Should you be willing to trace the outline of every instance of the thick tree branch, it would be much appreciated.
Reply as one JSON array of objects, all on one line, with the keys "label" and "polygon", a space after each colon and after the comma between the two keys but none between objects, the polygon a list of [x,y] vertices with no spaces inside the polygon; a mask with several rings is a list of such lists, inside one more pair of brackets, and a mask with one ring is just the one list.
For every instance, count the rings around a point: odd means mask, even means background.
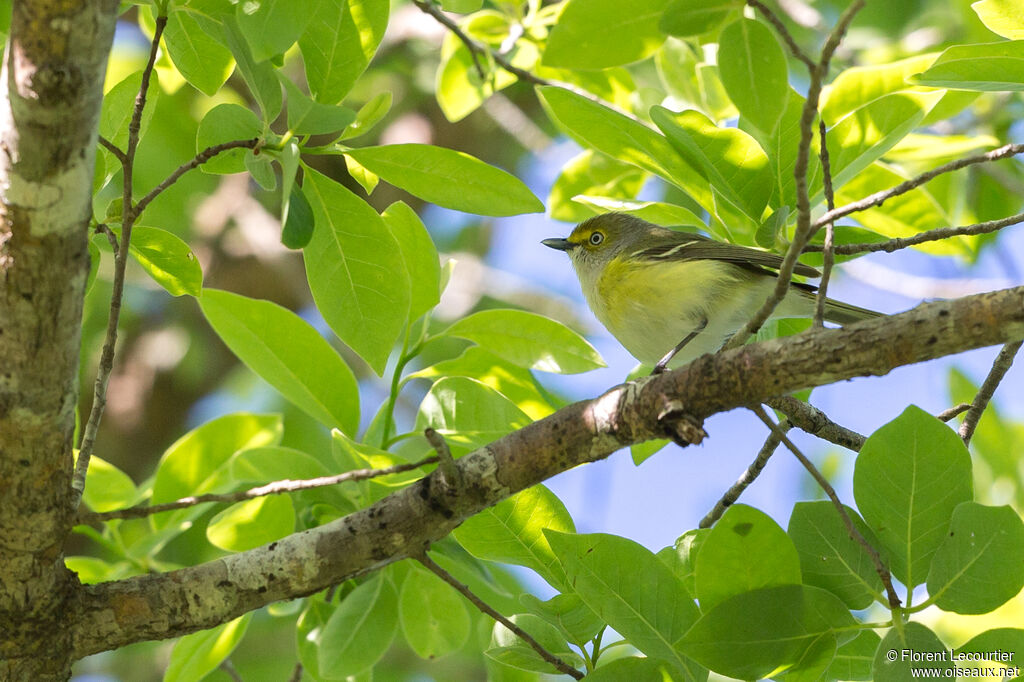
[{"label": "thick tree branch", "polygon": [[618,386],[596,399],[578,402],[456,460],[463,483],[456,495],[445,489],[438,471],[366,508],[325,525],[288,536],[269,545],[185,569],[82,587],[68,615],[78,657],[140,641],[172,637],[214,626],[274,601],[304,596],[401,559],[418,556],[425,546],[446,536],[466,518],[522,490],[580,464],[603,459],[623,446],[665,436],[668,427],[659,418],[671,405],[695,420],[805,388],[857,377],[883,375],[897,367],[982,347],[1024,339],[1024,287],[925,304],[905,313],[834,329],[819,329],[700,358],[681,369]]}]

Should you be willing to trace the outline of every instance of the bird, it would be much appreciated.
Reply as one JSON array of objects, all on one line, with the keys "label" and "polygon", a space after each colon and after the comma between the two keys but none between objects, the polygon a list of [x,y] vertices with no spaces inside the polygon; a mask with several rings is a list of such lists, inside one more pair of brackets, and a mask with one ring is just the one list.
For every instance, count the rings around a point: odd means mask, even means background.
[{"label": "bird", "polygon": [[[589,307],[605,328],[640,362],[654,366],[654,373],[677,368],[704,354],[721,348],[756,312],[774,290],[783,259],[779,254],[717,241],[701,235],[664,228],[623,212],[610,212],[589,218],[576,226],[568,237],[544,239],[541,244],[568,254]],[[772,319],[814,316],[817,287],[795,281],[772,315]],[[881,313],[826,298],[824,320],[841,325],[878,317]],[[821,274],[814,268],[798,263],[793,273],[817,278]]]}]

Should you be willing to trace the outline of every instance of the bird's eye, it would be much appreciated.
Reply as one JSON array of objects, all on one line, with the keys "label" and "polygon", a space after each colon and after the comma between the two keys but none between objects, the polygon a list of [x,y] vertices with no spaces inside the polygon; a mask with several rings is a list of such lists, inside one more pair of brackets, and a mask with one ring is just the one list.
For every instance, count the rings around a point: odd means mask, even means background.
[{"label": "bird's eye", "polygon": [[601,244],[604,240],[604,234],[600,232],[593,232],[589,238],[590,244],[596,246]]}]

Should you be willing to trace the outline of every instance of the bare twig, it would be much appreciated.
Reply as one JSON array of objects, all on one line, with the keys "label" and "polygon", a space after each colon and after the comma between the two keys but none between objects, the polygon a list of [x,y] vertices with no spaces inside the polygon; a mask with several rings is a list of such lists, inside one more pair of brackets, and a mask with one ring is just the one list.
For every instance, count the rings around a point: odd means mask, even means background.
[{"label": "bare twig", "polygon": [[118,159],[122,166],[125,166],[128,162],[125,152],[103,136],[99,134],[98,139],[98,143],[105,148]]},{"label": "bare twig", "polygon": [[947,422],[949,421],[970,409],[971,405],[968,403],[961,403],[952,407],[951,407],[936,415],[936,418],[943,422]]},{"label": "bare twig", "polygon": [[[717,522],[729,507],[735,503],[746,489],[755,481],[782,441],[773,430],[762,446],[755,459],[744,472],[700,522],[698,528],[709,528]],[[784,433],[793,427],[789,422],[784,422],[778,426]]]},{"label": "bare twig", "polygon": [[300,660],[296,664],[288,681],[289,682],[301,682],[303,675],[303,666]]},{"label": "bare twig", "polygon": [[[458,25],[430,0],[412,0],[421,11],[431,16],[455,34],[470,52],[479,71],[481,67],[477,59],[478,54],[485,54],[503,69],[516,76],[519,80],[537,85],[559,87],[611,109],[634,120],[639,121],[635,115],[609,102],[605,101],[588,91],[569,83],[543,78],[527,70],[515,66],[505,54],[511,46],[503,46],[502,51],[495,51],[469,37]],[[482,72],[481,77],[486,80]]]},{"label": "bare twig", "polygon": [[101,234],[105,235],[115,254],[118,252],[119,248],[118,240],[116,234],[104,223],[98,223],[95,228],[95,232]]},{"label": "bare twig", "polygon": [[259,138],[253,138],[242,140],[235,140],[211,146],[197,153],[193,159],[183,164],[176,169],[163,181],[143,197],[136,205],[134,211],[135,215],[141,214],[149,204],[160,194],[171,186],[184,174],[208,161],[215,156],[226,151],[237,148],[256,148],[260,142]]},{"label": "bare twig", "polygon": [[469,587],[459,581],[431,559],[425,551],[415,558],[425,567],[454,588],[471,602],[482,612],[490,616],[514,633],[533,649],[547,662],[551,664],[561,672],[579,680],[584,679],[584,674],[550,652],[528,633],[487,604],[471,591]]},{"label": "bare twig", "polygon": [[926,183],[940,175],[967,167],[971,165],[990,162],[1013,156],[1024,152],[1024,144],[1009,144],[986,153],[955,160],[924,173],[891,188],[874,193],[862,199],[829,211],[820,217],[814,224],[815,229],[851,214],[881,205],[888,199],[908,192]]},{"label": "bare twig", "polygon": [[811,143],[813,136],[812,127],[817,114],[817,107],[824,79],[827,74],[831,58],[856,14],[864,6],[864,0],[854,0],[843,13],[824,45],[820,60],[810,71],[810,82],[800,121],[800,139],[794,170],[797,200],[797,225],[792,242],[779,268],[775,289],[757,312],[748,321],[746,325],[723,346],[721,350],[728,350],[744,344],[751,335],[755,334],[769,318],[776,307],[790,291],[789,286],[798,257],[813,234],[810,201],[807,185],[807,172],[809,165]]},{"label": "bare twig", "polygon": [[968,446],[983,413],[999,384],[1012,365],[1015,357],[1022,345],[1021,340],[1004,345],[993,364],[989,373],[975,397],[959,429],[959,433],[966,446]]},{"label": "bare twig", "polygon": [[853,523],[834,489],[817,468],[792,442],[779,426],[772,421],[760,405],[750,408],[762,421],[789,449],[820,486],[832,502],[840,516],[850,536],[863,547],[869,555],[880,578],[885,588],[890,609],[900,608],[901,602],[892,583],[890,571],[885,565],[876,549],[866,540]]},{"label": "bare twig", "polygon": [[[834,247],[834,253],[844,255],[884,251],[889,253],[923,243],[945,239],[956,236],[967,236],[991,233],[1006,227],[1024,222],[1024,213],[1019,213],[1014,215],[999,219],[965,226],[936,228],[906,238],[896,238],[882,242],[838,245]],[[823,250],[821,246],[812,244],[805,247],[804,252],[818,252]]]},{"label": "bare twig", "polygon": [[[834,263],[834,224],[831,222],[826,225],[826,232],[823,249],[823,261],[822,274],[816,297],[816,307],[813,322],[814,326],[823,327],[827,297],[827,291]],[[827,144],[827,129],[824,121],[819,117],[820,158],[823,171],[823,186],[828,210],[834,209],[834,193],[833,189],[829,154]]]},{"label": "bare twig", "polygon": [[244,682],[244,678],[240,674],[233,664],[230,659],[226,659],[218,666],[235,682]]},{"label": "bare twig", "polygon": [[866,439],[863,435],[842,426],[832,420],[823,412],[814,406],[799,400],[791,396],[780,396],[767,401],[766,404],[784,414],[790,424],[812,435],[855,452],[859,451]]},{"label": "bare twig", "polygon": [[122,211],[122,225],[120,245],[116,252],[110,308],[105,339],[96,376],[93,402],[89,418],[83,430],[78,457],[72,481],[71,508],[77,511],[85,486],[85,480],[99,425],[106,403],[106,394],[113,363],[132,227],[137,213],[132,210],[133,178],[134,161],[140,134],[142,114],[146,104],[146,97],[158,50],[161,37],[167,22],[167,15],[157,16],[156,24],[148,61],[143,71],[140,85],[129,126],[127,147],[121,160],[123,166]]},{"label": "bare twig", "polygon": [[806,65],[809,70],[815,69],[816,65],[814,61],[804,53],[779,17],[769,8],[758,0],[747,0],[747,5],[754,7],[775,28],[777,32],[787,45],[794,57]]},{"label": "bare twig", "polygon": [[425,438],[437,453],[437,458],[439,462],[439,467],[444,484],[449,487],[456,490],[460,488],[462,483],[462,479],[460,471],[455,462],[448,445],[443,436],[431,427],[427,427],[424,431]]},{"label": "bare twig", "polygon": [[270,495],[301,491],[353,481],[359,481],[413,470],[437,462],[438,458],[432,456],[416,462],[397,465],[380,469],[361,469],[348,471],[337,475],[298,480],[281,480],[245,490],[228,493],[214,493],[192,496],[166,503],[154,505],[143,505],[100,513],[93,512],[79,514],[79,524],[93,524],[118,519],[140,518],[163,512],[176,510],[206,503],[233,503]]}]

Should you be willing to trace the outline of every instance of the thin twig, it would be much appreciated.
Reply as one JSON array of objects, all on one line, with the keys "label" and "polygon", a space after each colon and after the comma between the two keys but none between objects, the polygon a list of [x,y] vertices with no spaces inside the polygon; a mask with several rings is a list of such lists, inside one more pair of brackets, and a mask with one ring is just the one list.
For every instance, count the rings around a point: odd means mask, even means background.
[{"label": "thin twig", "polygon": [[331,476],[297,480],[284,479],[246,490],[227,493],[213,493],[187,497],[170,502],[154,505],[143,505],[100,513],[90,512],[79,514],[79,524],[93,524],[118,519],[140,518],[163,512],[176,510],[206,503],[233,503],[270,495],[301,491],[353,481],[359,481],[409,471],[438,462],[438,457],[432,456],[416,462],[397,465],[380,469],[358,469]]},{"label": "thin twig", "polygon": [[119,243],[116,234],[104,223],[98,223],[95,228],[95,232],[101,234],[105,235],[112,248],[113,252],[116,254],[119,250]]},{"label": "thin twig", "polygon": [[765,402],[772,408],[786,415],[788,421],[794,426],[812,435],[855,452],[859,451],[865,441],[866,437],[835,422],[819,409],[808,403],[799,400],[791,396],[780,396]]},{"label": "thin twig", "polygon": [[[881,242],[838,245],[834,247],[835,254],[846,255],[884,251],[889,253],[923,243],[945,239],[956,236],[969,236],[992,233],[1006,227],[1024,222],[1024,213],[1019,213],[1014,215],[999,219],[965,226],[936,228],[909,237],[893,239]],[[805,247],[804,252],[819,252],[823,250],[821,245],[812,244]]]},{"label": "thin twig", "polygon": [[244,678],[240,674],[233,664],[230,659],[224,659],[219,666],[234,682],[244,682]]},{"label": "thin twig", "polygon": [[943,422],[947,422],[970,409],[971,405],[968,403],[961,403],[952,407],[951,407],[936,415],[936,418]]},{"label": "thin twig", "polygon": [[237,148],[256,148],[260,142],[259,138],[252,138],[243,140],[235,140],[210,146],[196,154],[194,158],[178,167],[163,181],[143,197],[135,206],[135,214],[139,215],[156,197],[172,185],[184,174],[208,161],[215,156],[226,151]]},{"label": "thin twig", "polygon": [[288,682],[301,682],[303,674],[303,666],[300,660],[299,662],[296,663]]},{"label": "thin twig", "polygon": [[747,5],[753,7],[760,12],[765,19],[773,26],[789,48],[794,57],[806,65],[809,70],[813,70],[816,66],[815,62],[804,53],[779,17],[769,8],[758,0],[747,0]]},{"label": "thin twig", "polygon": [[990,162],[1013,156],[1024,152],[1024,144],[1009,144],[986,153],[955,160],[931,170],[886,190],[882,190],[857,201],[826,212],[814,224],[815,229],[853,213],[863,211],[870,208],[882,205],[888,199],[908,192],[928,182],[938,176],[950,172],[958,170],[971,165]]},{"label": "thin twig", "polygon": [[[713,508],[699,523],[699,528],[709,528],[717,522],[729,507],[735,503],[746,489],[755,481],[782,441],[773,430],[762,446],[755,459],[738,479],[718,501]],[[793,427],[789,422],[784,422],[778,427],[784,432]]]},{"label": "thin twig", "polygon": [[[827,296],[827,291],[834,263],[834,224],[831,222],[826,225],[826,231],[823,249],[823,262],[822,273],[816,297],[816,307],[812,325],[823,328]],[[834,209],[834,193],[833,189],[829,154],[827,144],[827,129],[824,121],[819,117],[820,158],[823,171],[823,186],[828,210]]]},{"label": "thin twig", "polygon": [[541,658],[555,667],[561,672],[579,680],[584,679],[584,674],[550,652],[528,633],[487,604],[471,591],[469,587],[462,583],[431,559],[425,551],[415,558],[425,567],[454,588],[470,601],[482,612],[490,616],[514,633],[539,654]]},{"label": "thin twig", "polygon": [[94,397],[89,419],[83,429],[78,458],[72,480],[71,509],[77,511],[85,486],[85,480],[99,425],[106,403],[106,395],[113,364],[132,227],[138,213],[132,209],[133,180],[133,168],[141,127],[142,114],[146,104],[147,92],[157,55],[161,37],[167,22],[167,15],[157,17],[156,24],[148,61],[142,73],[140,88],[136,98],[128,133],[128,141],[123,160],[122,217],[121,241],[115,256],[115,261],[110,308],[105,338],[95,380]]},{"label": "thin twig", "polygon": [[[516,66],[508,58],[504,52],[496,52],[476,41],[462,31],[460,27],[430,0],[413,0],[414,4],[422,11],[432,17],[454,33],[467,48],[476,62],[476,54],[485,54],[503,69],[516,76],[519,80],[537,85],[559,87],[613,110],[631,119],[649,125],[639,119],[632,113],[621,108],[612,103],[603,100],[589,91],[569,83],[543,78],[529,71]],[[510,49],[505,46],[504,51]]]},{"label": "thin twig", "polygon": [[99,134],[98,139],[98,143],[109,151],[113,155],[115,156],[123,167],[127,164],[127,157],[125,152],[103,136]]},{"label": "thin twig", "polygon": [[797,202],[797,225],[792,242],[778,270],[778,276],[774,290],[757,312],[748,321],[740,331],[733,335],[721,350],[728,350],[744,344],[770,317],[773,311],[789,292],[793,272],[799,256],[812,235],[810,198],[807,186],[807,172],[809,165],[811,141],[813,137],[812,126],[817,114],[817,107],[824,80],[827,74],[831,58],[856,14],[864,5],[864,0],[854,0],[843,13],[824,45],[820,60],[810,71],[810,82],[800,121],[800,139],[794,168]]},{"label": "thin twig", "polygon": [[983,413],[999,384],[1012,365],[1015,357],[1022,345],[1022,341],[1016,341],[1004,345],[993,364],[989,373],[975,397],[959,429],[959,433],[965,445],[968,446]]},{"label": "thin twig", "polygon": [[878,551],[866,540],[853,523],[833,487],[814,465],[792,442],[779,426],[769,418],[765,411],[759,404],[750,408],[762,421],[789,449],[820,486],[832,502],[840,516],[850,536],[863,547],[870,557],[886,591],[890,609],[900,608],[901,602],[892,583],[890,571],[882,561]]},{"label": "thin twig", "polygon": [[445,486],[455,490],[461,489],[462,481],[461,472],[455,462],[448,445],[443,436],[431,427],[427,427],[424,431],[425,438],[437,453],[441,477]]}]

